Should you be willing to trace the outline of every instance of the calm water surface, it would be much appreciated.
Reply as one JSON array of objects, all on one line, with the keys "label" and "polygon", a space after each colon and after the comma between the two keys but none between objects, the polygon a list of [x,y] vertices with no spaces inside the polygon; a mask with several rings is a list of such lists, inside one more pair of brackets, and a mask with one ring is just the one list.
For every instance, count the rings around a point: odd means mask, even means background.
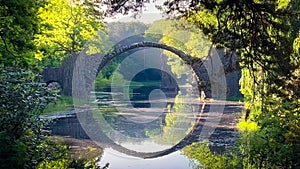
[{"label": "calm water surface", "polygon": [[[190,160],[179,151],[173,153],[162,157],[160,157],[153,159],[143,159],[135,157],[131,157],[124,154],[122,154],[112,149],[105,149],[102,157],[100,162],[100,166],[104,166],[108,161],[110,164],[110,169],[192,169],[192,168],[190,164]],[[150,146],[148,145],[150,149]]]}]

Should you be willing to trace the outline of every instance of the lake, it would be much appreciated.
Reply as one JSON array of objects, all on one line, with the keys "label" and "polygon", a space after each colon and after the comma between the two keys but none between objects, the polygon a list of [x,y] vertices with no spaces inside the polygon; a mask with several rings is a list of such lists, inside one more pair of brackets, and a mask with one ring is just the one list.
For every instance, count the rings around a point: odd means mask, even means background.
[{"label": "lake", "polygon": [[[80,139],[91,139],[104,149],[104,152],[99,163],[100,167],[110,162],[110,169],[134,169],[138,168],[149,169],[157,168],[168,169],[192,169],[195,161],[191,162],[182,152],[182,148],[194,142],[209,140],[212,150],[217,151],[221,151],[235,144],[235,138],[237,133],[235,129],[235,125],[238,119],[242,104],[238,102],[218,101],[192,101],[190,97],[187,103],[185,99],[177,97],[160,99],[161,97],[158,92],[159,97],[154,96],[150,100],[145,100],[141,97],[128,103],[118,101],[110,92],[101,92],[89,100],[90,106],[78,108],[67,113],[52,115],[55,122],[51,127],[54,135],[68,136]],[[223,111],[218,113],[213,111],[215,107],[223,106]],[[162,109],[161,102],[165,102],[168,105]],[[211,119],[219,119],[217,122]]]}]

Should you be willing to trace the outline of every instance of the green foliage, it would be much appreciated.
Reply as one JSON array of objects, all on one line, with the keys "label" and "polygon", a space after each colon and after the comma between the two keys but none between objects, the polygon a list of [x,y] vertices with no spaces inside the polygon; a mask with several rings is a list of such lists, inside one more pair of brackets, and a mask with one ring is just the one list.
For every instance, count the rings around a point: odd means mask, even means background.
[{"label": "green foliage", "polygon": [[192,160],[196,160],[198,162],[194,164],[194,168],[197,169],[205,168],[206,169],[221,169],[219,168],[228,169],[233,169],[242,168],[238,155],[234,153],[226,153],[221,155],[217,154],[214,153],[210,151],[208,141],[203,141],[205,142],[200,142],[194,143],[188,146],[183,149],[183,153],[192,161]]},{"label": "green foliage", "polygon": [[[0,146],[0,168],[23,168],[27,169],[36,168],[82,168],[97,169],[96,163],[97,159],[87,160],[79,160],[71,159],[67,152],[67,147],[63,144],[52,141],[46,137],[47,133],[43,131],[46,121],[41,120],[39,116],[47,105],[52,102],[54,102],[57,97],[57,91],[47,87],[46,84],[40,82],[40,77],[33,72],[25,71],[21,69],[1,66],[0,73],[0,91],[1,95],[0,104]],[[64,98],[64,100],[70,100],[70,98]]]},{"label": "green foliage", "polygon": [[38,169],[67,169],[71,162],[71,161],[64,159],[62,160],[52,161],[48,162],[44,162],[39,165]]},{"label": "green foliage", "polygon": [[239,130],[239,131],[244,132],[257,131],[259,128],[256,122],[250,121],[243,121],[245,120],[241,121],[237,124],[237,126]]},{"label": "green foliage", "polygon": [[240,83],[241,89],[240,87],[240,92],[243,94],[245,101],[249,101],[249,102],[253,100],[254,98],[254,93],[255,91],[253,89],[255,84],[253,84],[250,70],[248,69],[243,69],[241,70],[242,72],[242,76],[239,83]]},{"label": "green foliage", "polygon": [[294,42],[294,47],[293,45],[295,52],[299,53],[300,52],[299,48],[300,50],[300,37],[296,38]]},{"label": "green foliage", "polygon": [[[38,53],[34,56],[39,60],[43,61],[44,66],[56,66],[66,57],[79,53],[87,43],[90,39],[94,38],[95,41],[100,41],[101,37],[95,35],[97,31],[103,28],[102,24],[100,23],[100,19],[101,15],[94,12],[94,5],[83,3],[77,0],[73,1],[63,0],[51,0],[44,6],[39,9],[39,16],[41,19],[41,32],[35,36],[35,43],[38,49]],[[98,49],[100,46],[95,47],[96,44],[88,43],[91,50]]]},{"label": "green foliage", "polygon": [[[57,57],[59,55],[51,55],[57,52],[60,54],[69,52],[78,52],[90,37],[94,35],[95,31],[101,27],[100,18],[95,18],[100,14],[94,8],[96,4],[91,4],[92,1],[80,1],[79,5],[69,1],[55,1],[11,0],[13,1],[0,1],[0,59],[1,63],[0,68],[0,138],[0,168],[35,168],[41,164],[64,159],[70,160],[66,153],[66,146],[57,144],[49,140],[45,137],[47,133],[43,129],[46,122],[40,119],[39,116],[47,106],[57,98],[57,92],[50,89],[42,82],[37,72],[27,71],[19,68],[29,69],[36,65],[37,59],[41,59],[44,55]],[[76,161],[72,160],[69,168],[96,168],[95,161]],[[56,7],[50,6],[53,2],[57,3]],[[71,48],[63,49],[69,45]],[[60,46],[60,42],[65,46]],[[65,52],[60,51],[62,48]]]},{"label": "green foliage", "polygon": [[106,89],[104,88],[110,85],[112,80],[110,79],[106,79],[108,78],[103,77],[102,73],[100,72],[96,79],[94,83],[95,87],[95,90],[98,91],[103,91],[103,89]]},{"label": "green foliage", "polygon": [[[229,51],[236,52],[240,57],[241,66],[249,69],[251,73],[261,71],[264,79],[264,86],[267,90],[254,88],[258,92],[262,91],[271,94],[283,95],[280,90],[276,90],[285,83],[292,76],[292,72],[297,68],[297,63],[294,62],[294,54],[293,44],[298,47],[296,37],[299,31],[299,5],[299,1],[291,1],[287,0],[283,1],[274,0],[268,1],[237,1],[215,0],[198,3],[191,3],[189,7],[183,10],[179,8],[180,1],[171,1],[165,4],[167,9],[171,12],[177,12],[182,13],[182,17],[195,26],[200,29],[203,33],[209,37],[213,44],[227,48]],[[262,83],[256,79],[256,76],[251,76],[255,83]]]},{"label": "green foliage", "polygon": [[33,42],[34,35],[39,32],[39,19],[37,15],[38,8],[42,5],[43,2],[34,0],[1,0],[0,3],[0,63],[10,66],[19,66],[25,68],[27,68],[36,64],[36,60],[34,57],[35,50],[35,46]]},{"label": "green foliage", "polygon": [[25,72],[18,68],[2,67],[1,65],[0,74],[1,97],[0,104],[0,145],[5,145],[0,147],[0,168],[35,168],[39,163],[45,159],[50,159],[59,158],[60,155],[54,156],[59,148],[54,145],[52,147],[44,137],[45,133],[43,133],[42,128],[44,126],[44,122],[39,119],[39,116],[47,104],[55,100],[56,94],[45,86],[47,85],[40,83],[40,78],[32,72]]},{"label": "green foliage", "polygon": [[[187,15],[193,18],[188,18],[191,22],[195,23],[199,28],[207,30],[206,34],[210,35],[214,43],[219,43],[231,49],[238,50],[238,54],[242,55],[242,62],[246,64],[253,64],[254,61],[263,67],[262,62],[268,62],[272,59],[284,59],[280,61],[287,61],[292,51],[291,46],[289,46],[293,41],[287,33],[291,30],[289,22],[292,20],[292,13],[297,11],[297,9],[291,9],[281,3],[278,4],[277,0],[270,1],[251,1],[247,2],[237,1],[233,2],[223,1],[213,1],[210,3],[216,5],[210,9],[205,5],[196,12],[203,12],[202,9],[210,11],[214,16],[217,22],[211,22],[207,28],[205,22],[201,21],[202,15],[197,18],[194,17],[194,11]],[[255,23],[255,29],[251,26]],[[275,66],[274,62],[269,64]],[[273,50],[275,46],[277,50]],[[275,63],[279,65],[283,63]],[[255,36],[255,39],[251,38]],[[261,17],[254,17],[259,16]]]},{"label": "green foliage", "polygon": [[[108,69],[105,69],[106,67],[104,69],[104,71],[100,71],[94,83],[95,89],[97,91],[102,91],[109,87],[112,83],[112,81],[115,86],[117,84],[122,85],[124,82],[124,78],[121,73],[120,73],[116,71],[108,72]],[[106,76],[102,75],[106,73],[109,74],[108,77],[104,77]]]},{"label": "green foliage", "polygon": [[240,145],[241,151],[243,155],[243,161],[245,166],[251,168],[299,168],[300,166],[299,160],[300,148],[300,135],[299,131],[300,127],[300,123],[299,118],[300,114],[299,103],[299,99],[292,102],[271,101],[270,107],[264,112],[258,116],[256,120],[260,127],[258,130],[252,131],[243,131]]},{"label": "green foliage", "polygon": [[94,159],[89,160],[85,160],[63,159],[50,161],[46,161],[40,164],[37,168],[38,169],[100,169],[101,167],[96,165],[96,164],[98,161],[98,159],[96,158]]},{"label": "green foliage", "polygon": [[271,90],[265,87],[262,77],[257,76],[262,73],[252,72],[259,83],[254,83],[249,70],[243,70],[242,86],[243,93],[246,101],[245,106],[248,111],[248,116],[250,114],[248,121],[242,120],[238,125],[239,129],[241,132],[242,137],[240,141],[240,151],[243,156],[242,160],[245,168],[299,168],[299,145],[300,145],[299,138],[299,100],[299,79],[296,75],[298,71],[295,71],[292,79],[286,81],[284,85],[281,86],[277,89],[286,96],[284,97],[278,97],[278,95],[265,95],[266,92],[258,92],[260,91]]},{"label": "green foliage", "polygon": [[[96,166],[96,165],[99,160],[98,156],[100,152],[98,150],[96,154],[95,154],[86,158],[87,153],[89,154],[91,152],[85,152],[87,151],[81,152],[77,150],[76,149],[73,153],[70,147],[65,146],[65,141],[63,137],[57,136],[51,136],[46,139],[50,139],[55,146],[60,146],[60,151],[56,154],[54,154],[58,157],[57,155],[62,155],[58,158],[54,159],[46,159],[40,163],[37,167],[37,169],[53,169],[51,168],[58,169],[97,169],[101,167]],[[86,147],[83,145],[82,149],[85,149],[90,147]],[[74,153],[79,153],[73,156],[72,157],[73,154]],[[76,143],[74,142],[70,143],[76,145]],[[80,155],[84,155],[83,159]]]},{"label": "green foliage", "polygon": [[61,95],[63,96],[58,97],[57,101],[55,103],[51,103],[47,105],[45,109],[43,110],[43,114],[51,113],[55,112],[64,111],[73,107],[73,98],[69,96],[65,96]]}]

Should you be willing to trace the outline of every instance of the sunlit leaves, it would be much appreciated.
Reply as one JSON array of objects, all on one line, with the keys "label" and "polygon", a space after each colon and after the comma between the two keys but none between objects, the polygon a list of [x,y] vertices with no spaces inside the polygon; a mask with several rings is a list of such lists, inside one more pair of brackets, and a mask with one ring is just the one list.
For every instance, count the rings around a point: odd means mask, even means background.
[{"label": "sunlit leaves", "polygon": [[289,6],[291,0],[278,0],[277,4],[278,2],[277,11],[279,9],[283,9]]},{"label": "sunlit leaves", "polygon": [[243,132],[244,131],[248,132],[257,131],[259,127],[258,126],[256,122],[250,121],[241,121],[243,122],[239,122],[238,126],[239,130]]},{"label": "sunlit leaves", "polygon": [[[214,7],[209,8],[204,5],[194,10],[191,10],[183,15],[189,21],[200,29],[211,38],[211,41],[215,44],[226,47],[240,55],[243,66],[247,67],[252,70],[258,66],[265,71],[272,72],[272,75],[271,75],[267,77],[274,80],[277,76],[290,76],[290,69],[293,69],[293,65],[289,65],[290,56],[293,51],[291,47],[294,40],[290,38],[290,30],[291,32],[290,21],[293,19],[290,14],[289,8],[281,8],[280,12],[276,11],[277,1],[273,1],[218,1]],[[274,75],[273,74],[275,70],[278,75]]]},{"label": "sunlit leaves", "polygon": [[200,27],[204,34],[209,34],[207,33],[213,30],[217,30],[216,29],[218,25],[218,22],[217,17],[215,11],[213,11],[203,8],[201,8],[201,10],[196,11],[192,11],[186,15],[188,16],[186,17],[187,21],[194,23],[196,26]]},{"label": "sunlit leaves", "polygon": [[294,41],[293,47],[296,53],[299,53],[300,51],[300,35],[299,33],[299,37],[297,37]]},{"label": "sunlit leaves", "polygon": [[58,60],[62,60],[63,58],[74,54],[78,54],[83,48],[83,47],[90,39],[94,37],[97,31],[102,28],[102,26],[98,18],[100,16],[90,15],[90,11],[94,10],[92,6],[88,8],[78,1],[56,0],[52,0],[44,7],[39,9],[39,16],[41,19],[41,33],[36,36],[35,42],[39,50],[37,56],[35,57],[39,59],[47,57],[53,57]]}]

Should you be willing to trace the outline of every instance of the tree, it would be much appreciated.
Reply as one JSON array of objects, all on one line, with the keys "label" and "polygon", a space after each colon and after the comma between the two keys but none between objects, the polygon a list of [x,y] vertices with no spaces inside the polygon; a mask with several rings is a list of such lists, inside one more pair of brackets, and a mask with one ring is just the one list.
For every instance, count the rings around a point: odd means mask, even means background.
[{"label": "tree", "polygon": [[45,83],[41,83],[41,78],[36,73],[17,68],[0,66],[0,90],[1,94],[0,99],[0,162],[0,168],[22,168],[26,169],[47,168],[101,168],[96,165],[99,159],[72,159],[67,151],[68,147],[61,143],[55,142],[48,138],[49,133],[44,130],[47,121],[40,118],[40,115],[48,104],[57,98],[57,91],[47,87]]},{"label": "tree", "polygon": [[39,31],[39,19],[36,13],[38,12],[38,8],[43,5],[43,1],[29,0],[12,0],[8,1],[2,0],[0,2],[0,62],[5,65],[12,66],[28,67],[32,66],[36,64],[36,59],[34,58],[35,48],[34,41],[34,37]]},{"label": "tree", "polygon": [[167,4],[165,9],[167,13],[181,12],[185,18],[203,31],[208,36],[209,36],[214,44],[218,44],[238,53],[241,57],[241,64],[246,67],[252,70],[261,69],[268,73],[268,80],[276,79],[277,83],[283,83],[284,79],[279,80],[278,76],[288,78],[295,67],[295,65],[291,64],[291,58],[290,57],[293,52],[293,42],[295,37],[291,37],[290,33],[293,29],[290,25],[291,21],[299,15],[296,12],[300,9],[294,9],[282,4],[283,3],[278,4],[276,0],[272,1],[201,1],[201,4],[196,1],[192,1],[188,6],[190,7],[184,11],[179,9],[180,1],[172,1]]},{"label": "tree", "polygon": [[[46,86],[46,84],[41,82],[41,78],[36,70],[27,71],[37,64],[34,57],[36,53],[34,38],[40,30],[40,18],[36,15],[38,8],[44,6],[45,1],[19,0],[12,1],[1,1],[0,10],[0,34],[1,38],[0,43],[0,58],[1,62],[0,67],[0,143],[0,168],[36,168],[42,164],[52,161],[63,160],[68,159],[68,163],[64,167],[84,167],[97,168],[94,160],[86,162],[81,160],[77,161],[73,161],[67,158],[66,150],[66,146],[59,145],[47,139],[47,133],[44,129],[46,122],[39,117],[41,113],[47,104],[54,101],[57,96],[57,92]],[[52,167],[63,167],[58,164]]]},{"label": "tree", "polygon": [[43,7],[39,9],[39,16],[41,19],[41,33],[35,36],[35,43],[38,49],[35,57],[41,61],[39,65],[44,66],[51,67],[59,66],[62,62],[64,60],[61,70],[62,77],[61,79],[62,94],[69,96],[72,94],[72,81],[74,65],[79,54],[84,48],[86,49],[88,54],[92,54],[101,51],[105,51],[105,47],[106,43],[101,43],[102,40],[105,41],[106,36],[100,36],[103,34],[97,34],[97,31],[103,29],[103,25],[101,22],[101,13],[96,10],[98,5],[95,1],[90,0],[82,1],[76,0],[72,1],[64,0],[51,0]]},{"label": "tree", "polygon": [[44,66],[58,66],[63,59],[70,56],[78,55],[81,50],[82,52],[84,45],[89,44],[91,48],[89,49],[98,51],[101,47],[97,49],[96,45],[89,43],[88,42],[94,39],[96,43],[102,39],[96,34],[98,30],[103,29],[103,25],[101,22],[101,18],[102,16],[100,12],[96,10],[97,3],[91,3],[94,1],[81,1],[73,0],[75,1],[61,0],[51,0],[48,4],[43,7],[39,8],[39,16],[41,19],[41,32],[35,36],[35,43],[38,49],[38,52],[35,57],[43,62],[44,62]]}]

